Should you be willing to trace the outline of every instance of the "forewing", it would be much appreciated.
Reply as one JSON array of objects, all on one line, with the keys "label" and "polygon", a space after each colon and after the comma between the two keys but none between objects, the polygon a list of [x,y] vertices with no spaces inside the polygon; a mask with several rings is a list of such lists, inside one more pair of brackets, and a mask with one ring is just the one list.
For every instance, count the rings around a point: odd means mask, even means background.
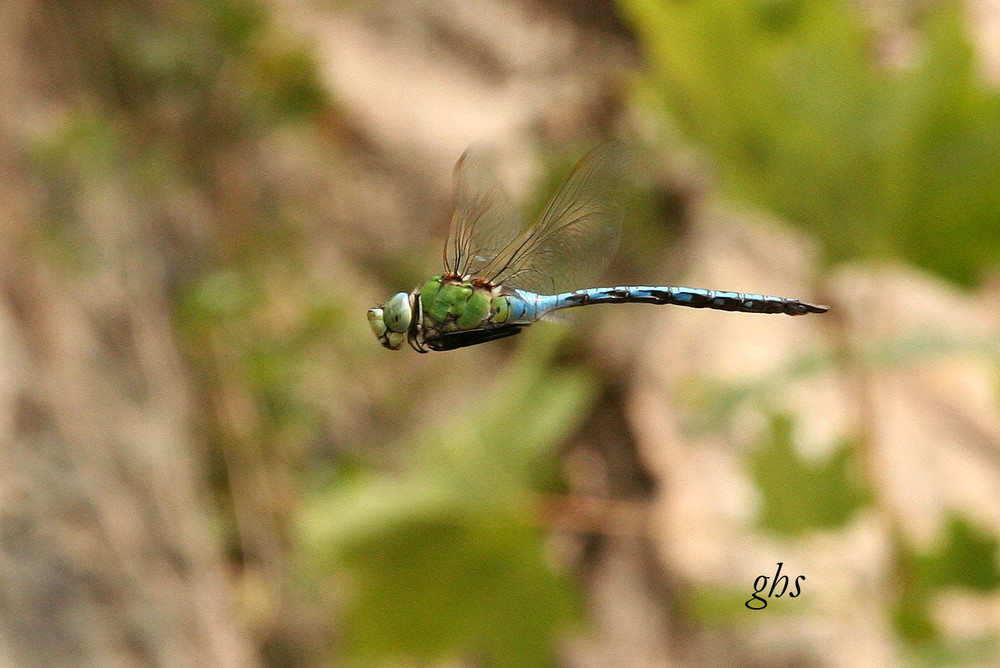
[{"label": "forewing", "polygon": [[587,287],[586,283],[598,278],[617,250],[626,204],[630,194],[630,155],[623,145],[613,142],[598,147],[583,157],[549,203],[536,224],[513,239],[489,264],[481,269],[482,276],[497,284],[503,284],[535,292],[550,293]]},{"label": "forewing", "polygon": [[521,232],[521,221],[516,208],[507,194],[495,172],[496,156],[494,152],[482,147],[470,147],[461,157],[455,167],[454,209],[448,238],[444,250],[445,271],[464,276],[478,277],[482,269]]}]

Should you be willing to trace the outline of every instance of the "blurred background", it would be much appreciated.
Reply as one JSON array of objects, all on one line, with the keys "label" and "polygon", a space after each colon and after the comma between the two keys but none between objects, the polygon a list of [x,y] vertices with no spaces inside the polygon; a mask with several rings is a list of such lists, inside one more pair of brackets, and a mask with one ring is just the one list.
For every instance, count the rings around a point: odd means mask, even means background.
[{"label": "blurred background", "polygon": [[[0,665],[300,665],[595,666],[991,664],[1000,660],[1000,4],[995,0],[551,0],[168,0],[74,2],[7,0],[0,12]],[[438,272],[450,211],[452,165],[472,142],[496,146],[502,175],[529,220],[584,151],[612,137],[628,142],[640,155],[621,250],[600,284],[676,284],[790,296],[831,305],[829,314],[795,319],[634,305],[591,308],[496,343],[429,355],[384,350],[369,331],[364,311]],[[763,609],[748,608],[761,575]]]}]

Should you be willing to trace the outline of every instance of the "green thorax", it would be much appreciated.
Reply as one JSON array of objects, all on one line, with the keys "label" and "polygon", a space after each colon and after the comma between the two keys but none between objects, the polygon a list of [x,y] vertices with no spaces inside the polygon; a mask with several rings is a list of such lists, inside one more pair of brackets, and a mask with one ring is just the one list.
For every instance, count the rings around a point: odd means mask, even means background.
[{"label": "green thorax", "polygon": [[500,289],[474,285],[470,281],[436,275],[420,287],[420,302],[422,314],[422,324],[425,337],[431,337],[441,333],[496,326],[505,322],[509,315],[509,301],[507,295],[503,294]]}]

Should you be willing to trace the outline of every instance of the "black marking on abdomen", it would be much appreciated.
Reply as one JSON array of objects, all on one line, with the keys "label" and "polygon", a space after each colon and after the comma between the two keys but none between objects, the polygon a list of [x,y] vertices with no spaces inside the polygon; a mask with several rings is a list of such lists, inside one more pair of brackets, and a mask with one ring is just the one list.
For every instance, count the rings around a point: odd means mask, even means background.
[{"label": "black marking on abdomen", "polygon": [[563,300],[566,306],[576,306],[603,303],[642,303],[678,305],[693,308],[705,308],[735,312],[798,315],[827,312],[828,307],[808,303],[793,299],[759,294],[680,287],[634,286],[620,287],[598,288],[590,293],[580,290],[565,296]]}]

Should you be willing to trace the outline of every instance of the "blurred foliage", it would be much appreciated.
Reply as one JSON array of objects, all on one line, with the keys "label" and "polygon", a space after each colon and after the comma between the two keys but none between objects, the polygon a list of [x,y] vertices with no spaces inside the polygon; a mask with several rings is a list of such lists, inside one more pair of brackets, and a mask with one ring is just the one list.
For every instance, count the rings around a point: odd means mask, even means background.
[{"label": "blurred foliage", "polygon": [[911,549],[902,538],[896,540],[900,588],[897,594],[892,616],[894,625],[902,637],[912,642],[925,657],[936,657],[940,663],[954,663],[969,657],[997,656],[999,638],[982,638],[960,643],[946,640],[940,632],[932,614],[932,608],[935,596],[949,589],[959,589],[984,594],[1000,590],[1000,566],[998,560],[1000,545],[995,537],[979,529],[961,516],[953,515],[948,520],[944,534],[938,548],[922,552]]},{"label": "blurred foliage", "polygon": [[[732,420],[738,410],[751,404],[765,410],[774,410],[781,399],[781,392],[794,382],[810,378],[836,367],[839,359],[831,352],[815,350],[802,353],[768,375],[737,383],[711,382],[702,377],[694,376],[684,380],[681,397],[686,405],[692,407],[692,414],[684,423],[685,433],[694,436],[715,430]],[[1000,364],[1000,342],[990,338],[966,337],[961,338],[923,331],[916,331],[884,339],[868,341],[853,351],[854,361],[870,372],[949,357],[975,356]]]},{"label": "blurred foliage", "polygon": [[939,550],[916,556],[912,563],[915,579],[932,587],[961,587],[980,592],[992,591],[1000,587],[1000,563],[998,559],[998,542],[996,538],[978,529],[963,518],[954,516],[948,520],[944,541]]},{"label": "blurred foliage", "polygon": [[638,91],[640,99],[688,139],[705,148],[716,165],[724,188],[733,196],[772,210],[820,237],[832,259],[894,256],[906,259],[967,285],[1000,264],[1000,122],[1000,94],[978,80],[960,2],[932,3],[912,26],[919,49],[901,68],[877,63],[872,51],[879,38],[866,28],[864,16],[854,3],[824,0],[620,0],[620,7],[633,26],[647,58],[648,70]]},{"label": "blurred foliage", "polygon": [[[316,62],[304,45],[296,45],[278,33],[262,4],[248,0],[213,0],[201,3],[188,2],[149,6],[125,4],[104,16],[110,38],[108,59],[117,76],[116,85],[127,103],[139,110],[149,105],[167,104],[199,115],[186,119],[193,123],[192,130],[222,130],[209,122],[237,122],[230,129],[266,126],[314,114],[328,103],[327,95],[316,74]],[[224,134],[214,138],[217,142],[233,136]],[[226,93],[224,100],[213,95],[221,90]],[[197,101],[184,107],[176,103]]]},{"label": "blurred foliage", "polygon": [[[766,625],[773,621],[773,616],[793,617],[801,613],[801,601],[788,595],[794,588],[781,592],[780,596],[769,596],[772,579],[777,569],[775,563],[768,572],[759,574],[768,578],[768,583],[758,595],[766,601],[767,605],[759,610],[767,610],[763,615],[747,614],[749,609],[745,604],[749,601],[755,606],[760,605],[759,601],[753,600],[754,590],[752,581],[738,587],[699,583],[682,587],[679,593],[677,604],[683,611],[686,618],[713,629],[745,628],[757,625]],[[789,577],[789,581],[794,583],[795,576],[782,571],[782,575]]]},{"label": "blurred foliage", "polygon": [[694,436],[718,430],[720,426],[728,423],[739,409],[752,404],[764,410],[774,410],[780,398],[780,393],[793,382],[812,377],[833,367],[836,361],[833,355],[827,352],[811,351],[793,358],[783,366],[764,376],[740,383],[727,383],[712,381],[700,376],[685,378],[680,390],[680,397],[684,404],[692,408],[691,415],[682,423],[686,435]]},{"label": "blurred foliage", "polygon": [[[280,36],[260,4],[249,0],[214,0],[202,3],[91,3],[72,9],[53,4],[48,19],[54,25],[74,25],[84,38],[61,46],[73,64],[56,72],[53,87],[67,98],[69,113],[56,119],[30,148],[30,161],[46,191],[47,218],[37,237],[38,245],[50,252],[65,253],[58,248],[75,247],[74,261],[89,262],[115,259],[88,257],[102,246],[79,221],[86,218],[79,209],[104,188],[122,198],[117,214],[127,210],[131,229],[170,233],[162,241],[182,247],[179,237],[213,214],[223,224],[206,228],[217,233],[196,260],[245,261],[263,248],[290,247],[274,233],[289,234],[267,179],[261,172],[256,142],[283,124],[319,118],[330,103],[317,75],[315,62],[305,47]],[[200,266],[170,267],[182,271]]]},{"label": "blurred foliage", "polygon": [[[45,194],[46,218],[35,234],[36,247],[75,272],[133,254],[129,234],[108,259],[81,211],[115,192],[124,230],[143,229],[162,255],[166,283],[174,290],[175,320],[207,443],[236,573],[268,580],[247,615],[258,642],[275,665],[308,662],[307,641],[343,622],[345,658],[365,662],[397,657],[466,658],[500,666],[550,663],[558,632],[580,617],[575,587],[551,562],[536,492],[553,483],[555,452],[583,422],[598,390],[596,376],[560,354],[559,328],[535,328],[509,356],[457,350],[448,360],[392,357],[372,340],[356,302],[420,262],[413,252],[373,267],[347,262],[320,278],[308,275],[310,261],[328,268],[329,256],[306,257],[329,240],[302,221],[323,221],[326,202],[293,193],[321,190],[274,169],[275,132],[293,122],[307,126],[293,150],[305,162],[303,145],[322,144],[325,115],[335,113],[309,52],[277,33],[264,5],[243,0],[68,5],[57,25],[82,25],[83,46],[65,76],[98,82],[42,134],[30,157]],[[893,251],[965,282],[997,257],[991,227],[998,213],[996,96],[976,86],[954,7],[930,14],[920,30],[927,54],[907,71],[891,72],[869,64],[861,20],[840,3],[622,0],[652,61],[645,99],[713,153],[728,189],[817,230],[837,257]],[[768,442],[750,459],[765,501],[764,525],[786,534],[839,524],[867,497],[851,483],[846,450],[817,465],[804,461],[792,449],[790,419],[777,416]],[[952,585],[996,589],[995,542],[959,524],[939,553],[910,556],[913,586],[901,596],[899,627],[914,637],[926,622],[929,592]],[[721,413],[831,362],[813,357],[752,387],[710,397]],[[318,461],[332,471],[303,507],[298,474]],[[336,615],[302,621],[309,598],[339,597]],[[463,401],[435,400],[456,379],[474,375],[477,385],[461,384]],[[387,453],[399,468],[374,474],[370,457]],[[296,581],[300,556],[321,579]],[[346,572],[348,585],[317,592],[323,578],[339,583]]]},{"label": "blurred foliage", "polygon": [[414,442],[399,443],[391,450],[412,455],[401,473],[356,475],[319,491],[300,517],[301,534],[319,568],[348,568],[353,577],[345,613],[347,650],[356,658],[417,656],[426,659],[441,659],[463,653],[492,665],[541,665],[551,660],[555,632],[577,617],[575,596],[567,580],[553,569],[545,555],[545,532],[538,525],[537,490],[552,474],[553,455],[586,413],[595,396],[595,380],[583,368],[550,369],[548,362],[556,352],[562,332],[553,328],[539,332],[500,376],[477,389],[467,408],[424,416]]},{"label": "blurred foliage", "polygon": [[763,497],[763,507],[759,523],[764,529],[786,536],[801,535],[811,531],[841,527],[861,508],[871,502],[871,495],[863,490],[859,475],[852,472],[856,467],[855,455],[857,448],[847,444],[838,447],[825,461],[813,462],[803,459],[793,446],[793,420],[787,415],[772,416],[768,439],[748,456],[749,469]]},{"label": "blurred foliage", "polygon": [[[709,384],[694,378],[688,383],[686,400],[694,407],[695,417],[687,426],[692,435],[721,430],[748,404],[773,413],[769,433],[746,458],[748,468],[764,500],[759,522],[763,529],[791,539],[815,531],[843,526],[858,511],[876,502],[858,461],[864,444],[845,442],[823,461],[806,461],[794,447],[794,423],[791,417],[777,412],[780,392],[789,383],[828,369],[835,361],[829,354],[812,354],[791,361],[785,369],[760,380],[731,385]],[[935,595],[954,588],[985,594],[1000,589],[1000,540],[957,515],[949,517],[940,546],[925,552],[914,551],[900,534],[894,537],[897,588],[892,597],[891,620],[900,637],[908,641],[915,661],[937,665],[960,665],[998,656],[1000,639],[985,637],[957,641],[945,639],[932,614]],[[897,367],[933,358],[970,355],[1000,361],[1000,350],[995,340],[955,339],[919,331],[909,336],[870,342],[856,353],[856,361],[870,371]],[[687,612],[708,624],[736,624],[743,620],[730,612],[739,591],[699,586],[687,592],[682,602]]]},{"label": "blurred foliage", "polygon": [[[176,316],[179,330],[199,363],[213,368],[202,368],[204,380],[213,375],[245,390],[253,402],[261,431],[258,436],[275,441],[274,448],[280,450],[300,440],[314,438],[320,427],[322,406],[303,388],[310,360],[315,358],[318,349],[329,345],[352,319],[341,300],[319,291],[313,292],[301,284],[294,297],[287,294],[275,295],[260,284],[264,277],[220,267],[216,272],[203,274],[181,286],[177,298]],[[276,310],[289,309],[285,322],[276,323]]]},{"label": "blurred foliage", "polygon": [[[34,63],[50,109],[35,124],[24,154],[42,208],[40,224],[29,228],[28,251],[68,274],[105,274],[132,283],[136,295],[162,291],[173,308],[175,332],[190,390],[199,398],[192,431],[207,448],[201,463],[209,470],[218,504],[220,540],[233,558],[238,596],[246,596],[258,581],[261,615],[247,614],[254,644],[276,663],[301,662],[309,657],[317,623],[306,619],[304,597],[290,585],[291,543],[285,532],[294,496],[290,477],[323,426],[321,409],[306,382],[319,342],[362,333],[342,318],[344,298],[316,288],[301,272],[303,255],[296,206],[317,212],[315,203],[288,196],[286,165],[275,167],[274,137],[280,132],[301,132],[306,144],[316,143],[318,124],[332,109],[308,48],[280,31],[270,19],[266,6],[253,0],[153,2],[36,3],[25,11],[41,27],[30,35],[38,54],[57,54],[58,63]],[[280,615],[265,612],[280,602],[290,602]]]}]

